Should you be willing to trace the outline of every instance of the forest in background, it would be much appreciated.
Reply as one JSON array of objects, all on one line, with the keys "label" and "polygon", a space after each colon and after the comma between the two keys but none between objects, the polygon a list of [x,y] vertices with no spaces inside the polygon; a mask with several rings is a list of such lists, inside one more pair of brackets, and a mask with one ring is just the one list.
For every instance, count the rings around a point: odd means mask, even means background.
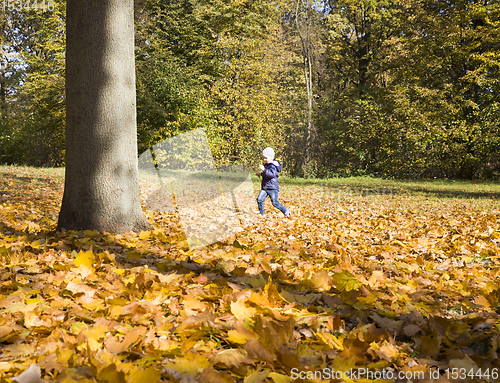
[{"label": "forest in background", "polygon": [[[488,0],[343,0],[339,1],[285,0],[173,0],[169,1],[137,0],[135,9],[137,106],[139,153],[159,142],[179,133],[205,127],[217,164],[238,163],[253,167],[259,160],[262,147],[273,146],[289,175],[299,177],[331,177],[369,174],[383,177],[487,179],[500,178],[500,3]],[[0,13],[0,163],[52,166],[64,166],[65,92],[65,1],[55,0],[52,11],[6,9]]]}]

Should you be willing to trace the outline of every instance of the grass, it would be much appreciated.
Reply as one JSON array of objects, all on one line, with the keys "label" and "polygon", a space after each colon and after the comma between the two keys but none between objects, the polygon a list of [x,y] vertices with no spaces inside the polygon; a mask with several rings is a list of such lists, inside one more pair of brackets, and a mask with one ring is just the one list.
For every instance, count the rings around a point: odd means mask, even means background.
[{"label": "grass", "polygon": [[[476,198],[491,197],[495,199],[500,199],[500,181],[484,180],[458,180],[438,179],[430,180],[426,179],[422,180],[400,180],[377,178],[367,176],[363,176],[340,178],[320,179],[312,178],[297,178],[280,176],[280,184],[291,185],[304,186],[308,185],[328,188],[339,189],[349,187],[359,189],[393,189],[401,191],[411,192],[417,194],[435,195],[439,197],[454,196],[469,198]],[[40,177],[44,174],[49,174],[58,177],[64,177],[65,167],[51,168],[36,168],[27,166],[7,165],[0,165],[0,170],[2,169],[24,173],[36,174]],[[253,176],[252,177],[256,184],[260,185],[260,178]]]},{"label": "grass", "polygon": [[[332,199],[344,203],[356,201],[360,202],[374,200],[379,202],[383,199],[388,205],[394,202],[405,205],[411,209],[426,209],[435,204],[465,204],[476,210],[494,211],[498,210],[498,203],[500,199],[500,181],[478,180],[449,180],[445,179],[423,180],[399,180],[376,178],[364,176],[356,177],[323,179],[280,177],[280,184],[283,189],[309,186],[309,190],[314,192],[315,196]],[[0,165],[0,172],[7,173],[18,178],[29,176],[38,178],[40,180],[51,178],[58,181],[63,181],[65,168],[37,168],[21,166]],[[254,175],[252,178],[255,190],[260,189],[260,179]],[[397,201],[392,197],[399,195]]]},{"label": "grass", "polygon": [[38,168],[26,166],[10,165],[0,165],[0,173],[7,173],[19,176],[19,177],[26,176],[35,177],[41,179],[49,177],[55,180],[60,181],[64,180],[65,167],[51,168]]},{"label": "grass", "polygon": [[435,195],[439,197],[458,197],[471,198],[492,197],[496,199],[500,199],[500,182],[496,181],[478,180],[473,181],[465,180],[447,180],[443,179],[427,180],[395,180],[376,178],[364,176],[354,177],[326,179],[304,179],[283,177],[279,178],[281,183],[293,185],[311,185],[332,188],[341,188],[350,187],[362,189],[393,189],[418,194]]},{"label": "grass", "polygon": [[498,203],[500,199],[500,182],[481,180],[477,181],[459,180],[393,180],[361,176],[357,177],[325,179],[304,179],[280,177],[280,183],[286,187],[307,187],[324,197],[329,196],[335,201],[342,204],[351,203],[362,203],[371,201],[382,202],[387,205],[397,205],[404,208],[419,211],[426,211],[433,210],[437,212],[442,208],[453,205],[462,205],[468,210],[494,212],[499,210]]}]

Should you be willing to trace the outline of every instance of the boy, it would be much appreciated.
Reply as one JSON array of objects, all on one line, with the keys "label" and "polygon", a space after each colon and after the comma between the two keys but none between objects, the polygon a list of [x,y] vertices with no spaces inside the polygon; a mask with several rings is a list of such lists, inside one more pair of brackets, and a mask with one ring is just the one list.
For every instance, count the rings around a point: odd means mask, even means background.
[{"label": "boy", "polygon": [[256,173],[257,176],[262,177],[261,184],[261,190],[257,198],[258,207],[261,216],[265,216],[264,205],[264,201],[268,194],[274,207],[278,208],[287,218],[290,214],[290,210],[284,207],[278,200],[279,187],[278,178],[278,174],[281,170],[281,165],[278,161],[274,161],[274,150],[267,146],[262,153],[264,165],[260,164],[259,167],[262,171],[262,173]]}]

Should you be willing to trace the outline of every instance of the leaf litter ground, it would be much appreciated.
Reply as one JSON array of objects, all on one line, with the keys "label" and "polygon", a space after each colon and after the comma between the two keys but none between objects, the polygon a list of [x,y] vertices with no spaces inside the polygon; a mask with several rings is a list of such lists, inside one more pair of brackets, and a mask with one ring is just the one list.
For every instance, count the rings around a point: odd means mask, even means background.
[{"label": "leaf litter ground", "polygon": [[[267,203],[268,217],[233,237],[201,249],[189,250],[178,216],[158,213],[146,213],[154,228],[142,233],[113,234],[89,231],[54,233],[63,187],[61,170],[1,167],[0,188],[0,378],[2,382],[56,381],[61,382],[199,382],[283,383],[288,382],[385,382],[436,381],[493,382],[499,380],[500,249],[498,194],[491,192],[470,199],[454,187],[449,195],[426,193],[425,185],[418,191],[393,182],[388,190],[360,185],[299,184],[291,180],[283,185],[279,199],[294,212],[287,220]],[[350,375],[332,377],[333,371],[364,372],[372,376]]]}]

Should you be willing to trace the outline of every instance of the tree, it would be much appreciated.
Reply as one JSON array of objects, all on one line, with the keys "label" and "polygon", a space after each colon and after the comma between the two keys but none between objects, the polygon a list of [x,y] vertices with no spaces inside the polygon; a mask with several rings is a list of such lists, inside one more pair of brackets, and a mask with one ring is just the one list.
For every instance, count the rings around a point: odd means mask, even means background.
[{"label": "tree", "polygon": [[[296,29],[301,41],[303,61],[304,79],[307,95],[307,122],[306,135],[304,145],[304,153],[303,160],[306,165],[309,160],[309,152],[311,141],[311,136],[313,121],[313,67],[312,63],[313,59],[313,52],[314,48],[311,41],[312,27],[311,13],[313,12],[311,1],[306,2],[303,0],[297,0],[295,15],[295,19]],[[302,12],[299,12],[300,3],[302,3],[303,8]]]},{"label": "tree", "polygon": [[136,2],[135,23],[136,68],[138,143],[140,153],[159,142],[183,132],[198,128],[208,129],[212,121],[205,84],[214,76],[213,59],[207,56],[211,49],[213,39],[207,25],[196,20],[193,14],[193,3],[186,0],[179,0],[167,2],[160,2],[153,0],[144,0],[141,4]]},{"label": "tree", "polygon": [[137,231],[148,228],[148,224],[141,209],[138,182],[134,50],[134,15],[133,0],[105,0],[97,2],[89,0],[67,0],[66,98],[66,164],[65,187],[57,230],[95,230],[116,232]]},{"label": "tree", "polygon": [[136,42],[139,148],[143,149],[178,133],[200,127],[204,127],[211,143],[215,160],[219,164],[235,161],[249,164],[255,161],[264,146],[274,146],[279,150],[284,147],[284,118],[291,115],[289,98],[298,88],[291,85],[289,80],[293,56],[281,41],[280,10],[276,3],[265,0],[202,0],[195,2],[191,0],[174,0],[166,2],[145,0],[138,6]]},{"label": "tree", "polygon": [[392,65],[389,59],[398,49],[398,38],[401,34],[401,6],[399,1],[389,0],[329,0],[328,5],[328,14],[324,19],[326,52],[324,83],[320,100],[318,130],[327,166],[338,174],[354,174],[366,172],[379,172],[382,159],[391,157],[390,148],[385,147],[391,142],[393,133],[386,120],[390,118],[385,99],[387,84],[387,74]]},{"label": "tree", "polygon": [[0,40],[2,46],[0,50],[1,61],[0,68],[0,97],[2,104],[2,114],[4,118],[0,123],[0,161],[28,164],[38,166],[61,166],[64,162],[64,140],[65,100],[64,94],[65,28],[66,0],[51,0],[49,10],[36,9],[36,4],[31,8],[27,6],[20,8],[18,4],[11,10],[0,16]]},{"label": "tree", "polygon": [[[266,1],[247,1],[243,7],[241,2],[227,1],[221,3],[214,1],[206,11],[213,19],[212,25],[217,25],[217,41],[214,45],[219,67],[220,75],[210,88],[210,95],[217,112],[217,130],[208,132],[212,142],[218,142],[214,152],[215,158],[238,158],[242,162],[249,165],[259,159],[262,147],[271,146],[276,148],[278,156],[283,155],[285,142],[284,118],[290,111],[286,99],[292,88],[286,84],[290,65],[293,57],[281,41],[280,11],[272,4]],[[227,20],[239,20],[239,22],[227,22]]]},{"label": "tree", "polygon": [[398,153],[394,153],[391,163],[398,169],[408,169],[396,175],[406,177],[488,178],[498,177],[500,169],[497,153],[500,146],[498,122],[498,78],[499,74],[498,57],[499,6],[491,2],[457,0],[449,1],[426,0],[422,2],[411,1],[405,8],[404,37],[402,43],[392,56],[393,64],[389,74],[390,81],[388,87],[393,106],[393,118],[399,121],[400,143]]}]

